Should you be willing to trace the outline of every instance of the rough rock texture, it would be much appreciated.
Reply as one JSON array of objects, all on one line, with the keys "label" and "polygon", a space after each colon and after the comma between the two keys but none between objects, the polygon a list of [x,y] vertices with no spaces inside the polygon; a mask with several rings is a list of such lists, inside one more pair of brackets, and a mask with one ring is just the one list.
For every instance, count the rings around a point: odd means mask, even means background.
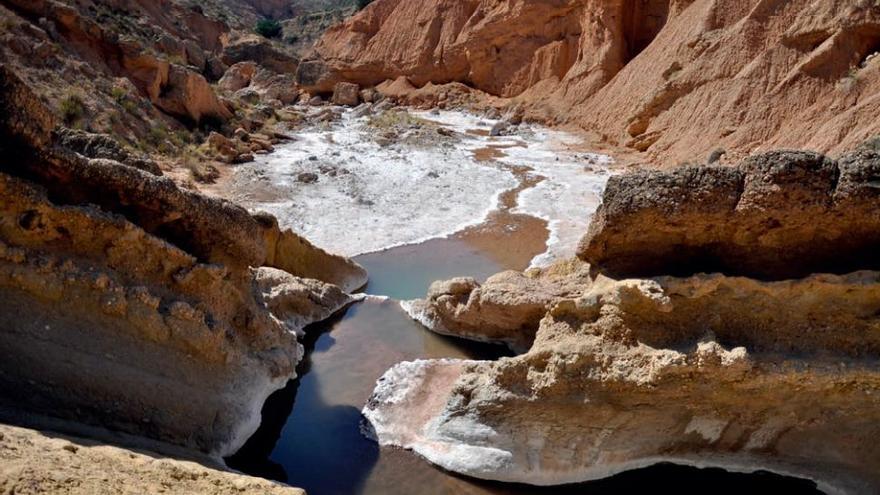
[{"label": "rough rock texture", "polygon": [[342,82],[335,85],[331,102],[337,105],[357,106],[360,100],[360,88],[357,84]]},{"label": "rough rock texture", "polygon": [[[880,448],[875,441],[880,417],[880,274],[877,270],[876,220],[880,207],[876,194],[877,154],[862,150],[836,162],[814,153],[781,152],[756,156],[735,168],[690,167],[666,174],[638,172],[613,179],[605,193],[603,209],[584,245],[599,245],[609,255],[588,270],[584,261],[567,261],[548,270],[554,273],[500,274],[481,287],[466,279],[434,284],[427,300],[411,303],[411,313],[442,331],[480,340],[533,343],[527,353],[493,362],[433,360],[401,363],[385,373],[364,409],[368,430],[381,444],[407,447],[447,470],[481,478],[545,485],[584,481],[664,461],[741,470],[763,469],[813,479],[829,493],[876,493],[880,486]],[[727,262],[732,274],[702,273],[706,259]],[[828,273],[832,251],[847,262],[850,272]],[[604,270],[622,259],[629,279],[611,278]],[[767,275],[764,279],[735,276],[745,272]]]},{"label": "rough rock texture", "polygon": [[168,113],[183,118],[190,119],[196,123],[201,123],[207,119],[212,119],[223,122],[231,118],[233,114],[219,100],[210,85],[203,76],[181,67],[172,65],[167,68],[167,73],[159,72],[158,88],[159,92],[152,98],[157,106]]},{"label": "rough rock texture", "polygon": [[504,343],[516,352],[525,352],[531,347],[540,322],[552,303],[559,298],[573,295],[583,289],[583,281],[588,280],[588,266],[573,262],[554,266],[547,270],[524,273],[509,271],[492,276],[482,286],[471,278],[457,278],[432,284],[425,299],[402,302],[403,306],[412,317],[437,333],[488,342]]},{"label": "rough rock texture", "polygon": [[[103,23],[86,15],[75,7],[56,0],[34,2],[19,0],[4,0],[4,4],[28,20],[44,19],[38,23],[52,27],[46,41],[64,41],[68,49],[76,56],[93,67],[93,72],[103,72],[109,75],[128,78],[144,96],[165,112],[198,123],[207,117],[224,121],[231,117],[229,111],[221,104],[203,75],[189,68],[201,62],[201,71],[206,70],[206,56],[201,47],[219,48],[220,38],[227,28],[221,24],[214,24],[195,13],[184,14],[172,9],[171,16],[178,15],[177,27],[169,20],[162,19],[162,14],[155,13],[155,7],[130,3],[124,6],[131,12],[148,11],[160,26],[184,38],[190,38],[188,43],[168,35],[156,37],[166,41],[173,46],[158,46],[158,51],[170,53],[174,56],[162,57],[149,50],[135,38],[120,39],[112,24]],[[183,61],[186,65],[173,63],[169,60]]]},{"label": "rough rock texture", "polygon": [[713,275],[651,280],[612,281],[601,277],[579,297],[558,299],[542,321],[534,344],[528,354],[495,362],[429,361],[399,364],[382,378],[363,412],[381,444],[407,447],[446,469],[476,477],[543,485],[594,479],[665,460],[749,470],[764,469],[811,478],[831,492],[872,493],[879,485],[880,450],[874,441],[880,416],[880,370],[877,365],[880,298],[880,273],[860,272],[848,276],[818,275],[796,281],[766,282]]},{"label": "rough rock texture", "polygon": [[278,50],[265,38],[255,35],[247,35],[235,39],[224,47],[221,57],[222,61],[228,65],[249,61],[253,61],[264,67],[280,73],[292,73],[297,71],[298,60],[294,57]]},{"label": "rough rock texture", "polygon": [[218,82],[218,87],[224,90],[234,92],[240,90],[249,86],[256,72],[258,65],[252,61],[246,61],[244,62],[239,62],[229,67],[229,68],[223,76]]},{"label": "rough rock texture", "polygon": [[164,493],[170,494],[249,495],[303,495],[304,491],[261,479],[225,471],[209,459],[179,460],[107,445],[86,439],[31,429],[0,425],[0,492],[25,495],[55,493],[75,495]]},{"label": "rough rock texture", "polygon": [[355,262],[342,256],[331,254],[313,245],[306,239],[290,230],[279,231],[277,220],[273,216],[260,213],[256,217],[264,227],[264,234],[268,248],[265,265],[283,270],[298,277],[314,279],[338,286],[345,292],[353,292],[364,287],[367,283],[368,275],[365,269]]},{"label": "rough rock texture", "polygon": [[602,271],[624,277],[712,272],[776,279],[802,276],[814,272],[844,273],[861,268],[880,269],[880,186],[880,153],[868,150],[847,154],[837,162],[815,153],[795,152],[773,152],[752,157],[735,167],[683,167],[670,172],[648,171],[611,177],[602,204],[578,250],[578,256]]},{"label": "rough rock texture", "polygon": [[[264,399],[293,376],[302,352],[294,334],[315,318],[324,318],[352,300],[340,290],[316,281],[301,281],[288,274],[263,275],[269,258],[285,259],[284,247],[267,240],[284,236],[274,224],[231,203],[179,189],[171,180],[107,158],[91,158],[64,146],[91,140],[54,131],[52,118],[23,123],[14,111],[11,123],[0,118],[0,136],[5,159],[0,166],[0,323],[0,396],[16,405],[223,455],[233,453],[258,426]],[[302,273],[345,273],[357,265],[322,253],[311,255],[305,243],[286,266]],[[41,116],[40,101],[7,72],[0,72],[2,108],[33,108]],[[331,266],[297,267],[295,259],[308,260],[309,256],[344,266],[335,272]]]},{"label": "rough rock texture", "polygon": [[553,122],[576,124],[596,133],[606,141],[648,153],[653,160],[672,165],[684,160],[702,160],[718,146],[731,153],[794,147],[839,153],[880,132],[880,121],[873,117],[880,112],[880,57],[869,58],[880,49],[880,6],[869,0],[636,0],[516,0],[501,2],[490,0],[377,0],[361,12],[325,33],[309,60],[300,65],[299,80],[309,92],[330,92],[337,81],[348,81],[370,86],[403,76],[419,87],[429,83],[462,82],[492,95],[510,97],[527,105],[527,117]]},{"label": "rough rock texture", "polygon": [[89,133],[74,129],[60,128],[57,133],[59,145],[89,158],[99,158],[113,160],[145,171],[155,175],[163,175],[158,165],[150,158],[143,156],[139,156],[125,149],[109,135]]},{"label": "rough rock texture", "polygon": [[266,306],[274,316],[284,322],[291,331],[302,336],[304,327],[311,323],[324,320],[358,299],[345,292],[337,286],[312,279],[297,277],[279,269],[264,267],[258,270],[254,279],[261,292]]}]

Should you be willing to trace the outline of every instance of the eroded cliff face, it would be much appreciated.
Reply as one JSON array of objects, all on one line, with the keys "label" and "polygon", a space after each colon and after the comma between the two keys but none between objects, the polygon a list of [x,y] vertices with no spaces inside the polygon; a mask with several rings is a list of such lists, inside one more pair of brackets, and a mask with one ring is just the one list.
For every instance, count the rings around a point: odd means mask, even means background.
[{"label": "eroded cliff face", "polygon": [[348,260],[319,250],[289,231],[281,231],[275,219],[267,215],[253,216],[234,204],[181,189],[102,137],[58,129],[49,111],[17,76],[0,66],[0,107],[11,109],[0,121],[0,139],[4,160],[0,167],[0,296],[0,397],[20,407],[117,429],[219,455],[232,454],[258,427],[261,407],[267,396],[290,380],[303,353],[296,337],[306,324],[326,318],[353,300],[338,284],[350,291],[366,283],[364,269]]},{"label": "eroded cliff face", "polygon": [[[150,154],[172,178],[194,190],[197,182],[212,183],[225,163],[253,160],[254,153],[265,153],[284,138],[280,123],[296,122],[298,116],[280,109],[295,102],[300,95],[293,78],[299,60],[288,43],[257,36],[253,30],[259,16],[247,2],[210,0],[196,4],[179,0],[148,1],[140,0],[0,0],[0,63],[20,77],[32,91],[44,100],[49,110],[63,125],[93,133],[106,134],[128,148]],[[217,152],[217,138],[225,136],[241,142]],[[240,128],[247,133],[234,134]]]},{"label": "eroded cliff face", "polygon": [[[409,2],[404,0],[377,0],[362,12],[326,33],[317,45],[313,59],[302,64],[297,78],[306,90],[328,93],[340,79],[371,85],[404,76],[413,84],[461,82],[487,93],[526,104],[528,117],[556,123],[574,124],[598,134],[604,141],[648,153],[649,158],[667,164],[703,159],[716,147],[726,148],[733,158],[756,151],[790,146],[840,154],[880,132],[876,118],[880,85],[880,47],[880,8],[874,2],[859,0],[812,1],[664,0],[517,0],[502,3],[486,0]],[[434,91],[435,102],[443,90]]]},{"label": "eroded cliff face", "polygon": [[[836,161],[811,153],[779,152],[756,156],[733,168],[695,167],[668,172],[635,173],[615,177],[583,243],[579,258],[542,270],[496,275],[481,286],[465,280],[434,284],[427,300],[409,303],[413,316],[445,332],[476,339],[532,344],[524,354],[495,362],[425,361],[402,363],[386,372],[363,411],[379,443],[410,448],[441,467],[476,477],[544,485],[588,480],[663,461],[719,466],[740,470],[767,469],[814,479],[827,492],[874,493],[880,485],[880,450],[874,441],[880,416],[880,286],[873,229],[862,229],[879,211],[871,193],[880,156],[861,150]],[[703,273],[720,261],[729,261],[727,273]],[[850,264],[842,267],[826,251],[834,249]]]}]

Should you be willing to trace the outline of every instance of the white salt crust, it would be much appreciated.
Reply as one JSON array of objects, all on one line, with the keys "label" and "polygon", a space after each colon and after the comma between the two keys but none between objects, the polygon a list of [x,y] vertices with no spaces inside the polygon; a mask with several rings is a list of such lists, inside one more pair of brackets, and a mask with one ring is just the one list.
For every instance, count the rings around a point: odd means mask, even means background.
[{"label": "white salt crust", "polygon": [[[383,147],[373,141],[366,118],[353,118],[349,111],[336,123],[312,127],[296,134],[293,142],[278,146],[275,152],[237,169],[231,185],[232,197],[253,210],[264,210],[277,216],[281,224],[296,231],[327,251],[351,256],[447,236],[484,221],[490,212],[498,208],[499,194],[518,185],[515,176],[505,168],[475,160],[472,151],[492,145],[505,146],[501,164],[528,166],[545,179],[536,187],[521,192],[515,212],[542,218],[549,223],[548,251],[532,260],[535,266],[544,266],[559,258],[571,256],[597,205],[608,176],[608,156],[570,152],[565,149],[579,140],[573,135],[532,125],[522,125],[515,136],[492,137],[469,134],[467,130],[488,130],[496,122],[458,111],[411,112],[416,116],[437,122],[459,134],[461,143],[413,149],[399,143]],[[316,183],[301,183],[296,177],[309,172],[319,175]],[[335,176],[325,173],[335,168]]]}]

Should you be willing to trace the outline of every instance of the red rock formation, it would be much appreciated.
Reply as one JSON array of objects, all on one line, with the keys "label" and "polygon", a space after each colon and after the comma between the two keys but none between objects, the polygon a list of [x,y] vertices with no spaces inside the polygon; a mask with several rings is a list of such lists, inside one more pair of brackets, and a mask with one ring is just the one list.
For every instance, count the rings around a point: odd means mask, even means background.
[{"label": "red rock formation", "polygon": [[405,75],[414,85],[460,81],[493,95],[516,98],[529,104],[528,116],[558,123],[571,123],[596,131],[613,144],[624,145],[670,163],[704,157],[717,146],[745,152],[789,146],[834,153],[843,151],[880,132],[880,121],[874,117],[880,109],[880,57],[869,58],[880,49],[880,8],[875,3],[841,0],[814,2],[806,0],[513,0],[506,2],[483,0],[377,0],[361,13],[327,32],[317,45],[315,58],[300,65],[299,80],[310,92],[328,92],[341,79],[369,86]]}]

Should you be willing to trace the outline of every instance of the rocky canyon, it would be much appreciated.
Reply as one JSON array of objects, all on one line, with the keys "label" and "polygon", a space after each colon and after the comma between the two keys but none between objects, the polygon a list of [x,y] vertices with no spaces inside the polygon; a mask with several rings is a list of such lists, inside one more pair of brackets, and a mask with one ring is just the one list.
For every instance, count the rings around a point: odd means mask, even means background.
[{"label": "rocky canyon", "polygon": [[880,255],[880,3],[864,0],[0,0],[0,493],[553,494],[652,490],[869,494],[880,486]]}]

